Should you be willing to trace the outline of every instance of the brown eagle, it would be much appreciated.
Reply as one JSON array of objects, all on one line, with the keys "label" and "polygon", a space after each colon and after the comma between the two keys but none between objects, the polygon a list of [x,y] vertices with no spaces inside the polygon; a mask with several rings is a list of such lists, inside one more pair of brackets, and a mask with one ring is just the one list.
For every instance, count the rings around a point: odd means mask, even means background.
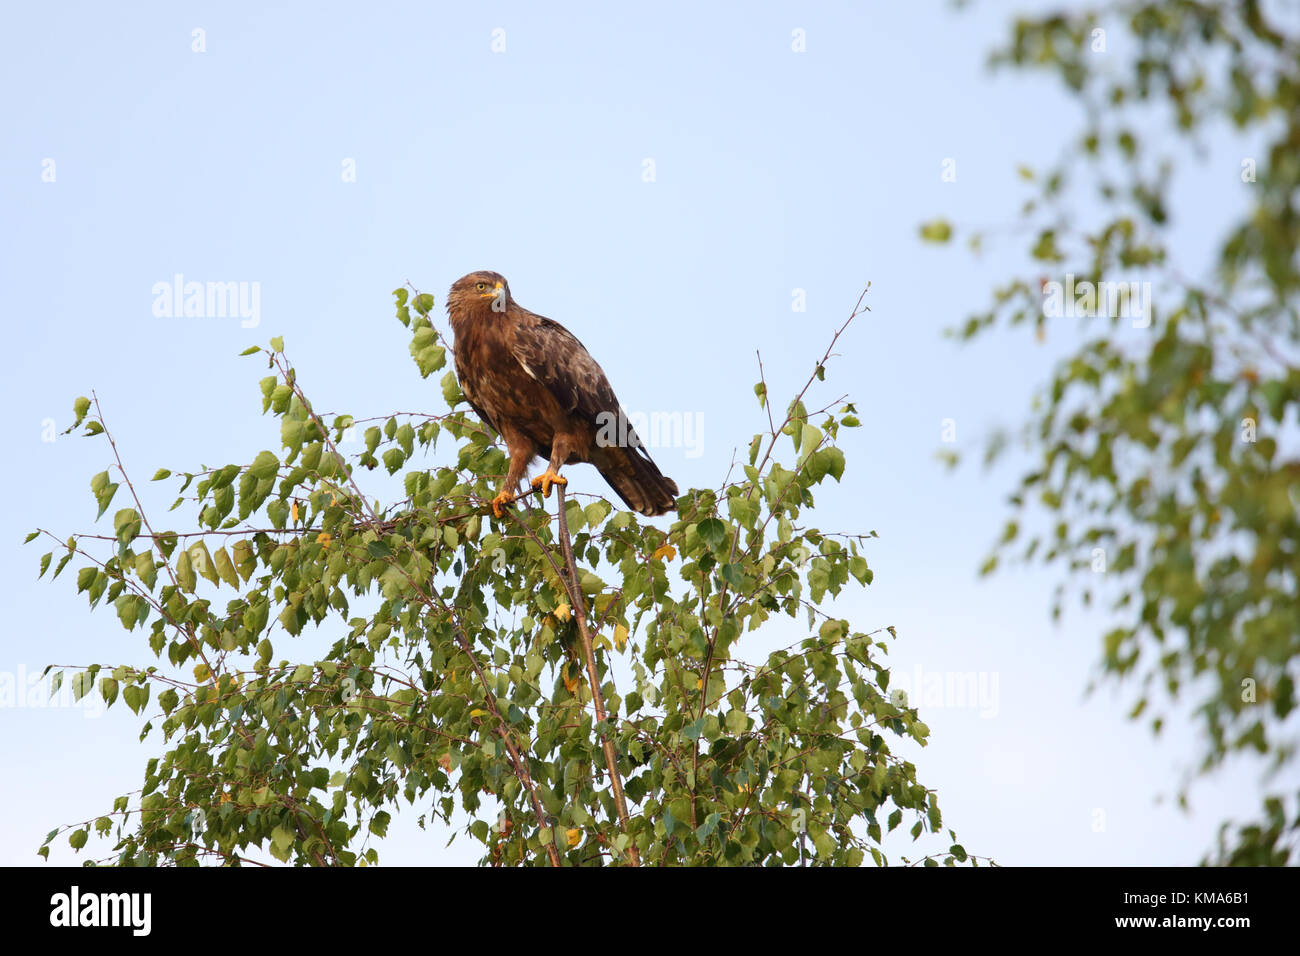
[{"label": "brown eagle", "polygon": [[558,471],[563,464],[591,462],[628,507],[650,517],[673,509],[678,486],[659,471],[627,419],[604,372],[576,337],[555,321],[524,309],[513,300],[507,281],[496,272],[480,271],[463,276],[451,286],[446,305],[454,335],[454,358],[460,388],[479,417],[503,437],[510,459],[508,473],[492,505],[497,518],[514,497],[529,464],[539,455],[550,460],[546,471],[530,483],[548,497],[552,486],[568,484]]}]

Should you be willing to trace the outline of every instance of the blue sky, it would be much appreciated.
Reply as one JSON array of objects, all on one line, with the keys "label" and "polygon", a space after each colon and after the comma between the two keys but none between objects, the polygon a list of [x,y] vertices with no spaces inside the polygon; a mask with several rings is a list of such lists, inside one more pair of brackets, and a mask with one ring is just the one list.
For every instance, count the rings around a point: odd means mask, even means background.
[{"label": "blue sky", "polygon": [[[917,224],[940,214],[964,225],[1008,224],[1025,195],[1014,168],[1054,160],[1081,118],[1045,81],[988,74],[984,55],[1008,25],[1011,5],[984,3],[961,15],[941,3],[568,5],[496,4],[85,4],[11,6],[0,41],[0,213],[7,240],[0,271],[8,296],[11,367],[1,386],[13,441],[0,532],[5,615],[0,674],[40,671],[47,663],[148,663],[149,655],[108,610],[90,615],[70,579],[34,584],[38,547],[17,545],[38,524],[63,537],[95,519],[88,479],[112,460],[103,440],[43,439],[69,425],[72,398],[95,389],[130,470],[159,516],[176,492],[145,482],[156,469],[239,462],[279,443],[275,423],[260,416],[259,364],[236,353],[279,334],[316,406],[365,416],[441,407],[436,382],[419,379],[389,293],[407,280],[438,299],[457,276],[483,267],[505,274],[519,302],[568,325],[602,364],[627,408],[687,412],[704,423],[700,450],[657,448],[658,464],[682,486],[717,486],[733,455],[765,421],[752,396],[760,350],[774,397],[796,389],[869,280],[869,308],[844,338],[821,395],[852,394],[864,426],[843,439],[849,465],[843,484],[818,496],[821,528],[880,533],[868,552],[876,582],[838,605],[860,630],[897,626],[896,675],[983,675],[995,706],[922,706],[933,744],[911,755],[968,850],[1010,864],[1195,863],[1225,816],[1255,809],[1260,782],[1246,770],[1194,788],[1190,814],[1165,803],[1196,751],[1190,729],[1175,719],[1162,743],[1124,718],[1129,697],[1108,688],[1084,698],[1100,649],[1101,621],[1076,615],[1054,628],[1046,615],[1052,575],[1016,570],[980,581],[975,572],[1000,529],[1016,463],[989,474],[937,463],[941,420],[956,420],[958,448],[976,457],[989,428],[1021,422],[1035,388],[1070,341],[1002,335],[962,348],[941,338],[1022,261],[1012,244],[976,257],[921,244]],[[95,816],[139,784],[150,747],[125,707],[91,719],[78,708],[0,707],[0,863],[28,864],[48,829]],[[1192,162],[1175,184],[1176,250],[1195,270],[1239,203],[1238,150],[1230,143]],[[258,319],[156,317],[152,288],[179,273],[189,281],[257,283]],[[382,848],[386,863],[466,863],[478,858],[472,843],[414,829],[407,814]],[[793,624],[761,637],[753,653],[800,637]],[[604,490],[591,469],[575,469],[571,489]],[[793,289],[806,290],[807,312],[792,311]],[[946,158],[956,159],[956,182],[940,179]],[[806,52],[792,51],[793,30],[805,30]],[[50,859],[75,861],[61,840]]]}]

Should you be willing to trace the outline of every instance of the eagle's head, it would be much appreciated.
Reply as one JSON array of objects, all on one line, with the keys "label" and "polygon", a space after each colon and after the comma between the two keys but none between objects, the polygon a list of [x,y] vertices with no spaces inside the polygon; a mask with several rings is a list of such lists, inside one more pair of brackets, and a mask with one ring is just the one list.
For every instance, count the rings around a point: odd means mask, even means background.
[{"label": "eagle's head", "polygon": [[468,312],[477,312],[487,308],[497,312],[504,312],[512,300],[506,279],[498,273],[484,270],[470,273],[455,281],[450,288],[447,300],[448,311],[453,317]]}]

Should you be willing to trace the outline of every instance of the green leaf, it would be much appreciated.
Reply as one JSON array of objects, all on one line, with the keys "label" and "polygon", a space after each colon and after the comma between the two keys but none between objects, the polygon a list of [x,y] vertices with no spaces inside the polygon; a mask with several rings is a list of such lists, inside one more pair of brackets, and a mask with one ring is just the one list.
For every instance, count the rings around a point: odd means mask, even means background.
[{"label": "green leaf", "polygon": [[196,578],[188,551],[182,550],[177,557],[176,566],[176,573],[179,585],[184,591],[193,592],[196,586]]},{"label": "green leaf", "polygon": [[115,534],[120,546],[125,549],[139,534],[143,523],[141,517],[135,509],[127,508],[118,511],[115,516],[114,521]]},{"label": "green leaf", "polygon": [[256,560],[252,546],[247,540],[239,539],[232,546],[232,560],[243,582],[247,583],[256,567]]},{"label": "green leaf", "polygon": [[280,464],[279,458],[270,451],[262,450],[256,457],[247,472],[257,479],[272,479],[277,475]]},{"label": "green leaf", "polygon": [[611,511],[612,507],[607,501],[600,500],[586,506],[584,510],[584,516],[588,525],[593,528],[598,527]]},{"label": "green leaf", "polygon": [[922,225],[920,229],[921,238],[926,242],[941,243],[947,243],[952,236],[952,228],[946,220],[936,219]]},{"label": "green leaf", "polygon": [[727,529],[723,522],[716,518],[710,517],[699,523],[696,530],[699,536],[709,549],[713,551],[719,550],[727,541]]},{"label": "green leaf", "polygon": [[287,862],[290,850],[295,842],[296,836],[295,832],[287,826],[280,825],[273,830],[271,835],[272,851],[276,858]]},{"label": "green leaf", "polygon": [[97,568],[93,567],[84,567],[79,571],[77,579],[77,593],[84,591],[91,587],[95,581],[99,573]]},{"label": "green leaf", "polygon": [[287,633],[295,636],[300,633],[301,627],[299,610],[291,604],[284,607],[281,613],[278,617],[278,621]]},{"label": "green leaf", "polygon": [[449,371],[441,381],[442,394],[449,408],[453,408],[461,402],[464,397],[458,384],[454,371]]},{"label": "green leaf", "polygon": [[809,457],[806,467],[809,476],[813,483],[819,482],[828,474],[838,482],[844,473],[845,465],[845,457],[842,450],[834,446],[829,446],[820,449]]},{"label": "green leaf", "polygon": [[719,566],[719,572],[721,576],[728,584],[737,589],[741,590],[746,589],[746,581],[740,568],[734,563],[724,563]]},{"label": "green leaf", "polygon": [[95,519],[103,516],[118,488],[118,484],[110,482],[107,470],[94,475],[91,482],[91,488],[99,504],[99,508]]},{"label": "green leaf", "polygon": [[281,438],[283,446],[287,451],[285,462],[292,462],[301,449],[304,439],[304,422],[291,418],[285,417],[281,423]]},{"label": "green leaf", "polygon": [[759,506],[756,501],[736,494],[728,499],[728,509],[730,517],[742,528],[753,529],[759,514]]},{"label": "green leaf", "polygon": [[410,354],[415,359],[421,375],[426,378],[446,365],[446,349],[439,343],[436,331],[425,324],[416,329],[409,347]]},{"label": "green leaf", "polygon": [[122,695],[125,702],[134,713],[141,714],[148,701],[149,693],[149,685],[141,685],[129,684],[123,688]]},{"label": "green leaf", "polygon": [[395,439],[401,449],[408,458],[414,453],[415,431],[409,423],[404,423],[395,431]]},{"label": "green leaf", "polygon": [[119,620],[127,630],[131,630],[139,623],[141,609],[147,611],[147,605],[142,598],[135,594],[123,594],[116,599],[115,604]]}]

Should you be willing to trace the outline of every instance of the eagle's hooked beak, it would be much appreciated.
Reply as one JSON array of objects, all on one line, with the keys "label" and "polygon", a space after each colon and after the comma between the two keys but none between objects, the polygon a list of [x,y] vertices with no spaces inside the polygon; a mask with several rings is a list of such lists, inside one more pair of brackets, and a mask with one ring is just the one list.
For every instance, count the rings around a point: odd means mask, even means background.
[{"label": "eagle's hooked beak", "polygon": [[499,296],[503,293],[504,287],[502,283],[499,281],[491,291],[480,293],[480,297],[485,298],[495,298]]}]

